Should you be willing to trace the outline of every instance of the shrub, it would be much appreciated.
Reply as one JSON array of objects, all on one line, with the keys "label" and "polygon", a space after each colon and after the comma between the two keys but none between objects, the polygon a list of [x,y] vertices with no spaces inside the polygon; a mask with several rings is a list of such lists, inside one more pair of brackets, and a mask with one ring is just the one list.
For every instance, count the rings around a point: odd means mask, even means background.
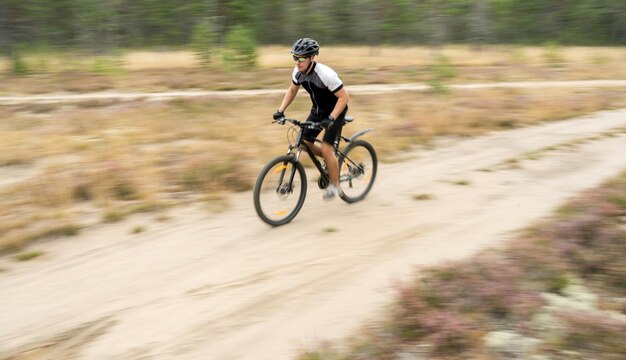
[{"label": "shrub", "polygon": [[74,189],[74,195],[76,199],[81,199],[81,196],[89,196],[104,202],[111,200],[120,200],[124,201],[137,200],[141,198],[141,179],[138,173],[129,165],[121,161],[108,161],[97,165],[86,174],[77,174],[78,189]]},{"label": "shrub", "polygon": [[557,224],[550,235],[554,242],[555,255],[563,259],[571,271],[581,278],[599,283],[605,283],[622,288],[626,285],[626,281],[623,275],[626,270],[626,260],[623,256],[626,252],[626,231],[616,223],[617,216],[612,216],[618,208],[608,203],[610,198],[601,200],[596,198],[591,200],[597,203],[589,207],[587,213],[563,221]]},{"label": "shrub", "polygon": [[545,44],[543,57],[547,64],[552,67],[560,67],[564,66],[565,61],[565,57],[563,56],[561,47],[558,44],[549,42]]},{"label": "shrub", "polygon": [[[581,359],[623,359],[626,354],[626,321],[623,314],[626,283],[626,240],[625,213],[621,199],[626,190],[626,175],[573,202],[554,218],[529,230],[505,249],[486,251],[470,259],[422,270],[415,281],[397,285],[395,301],[385,322],[374,327],[352,346],[346,359],[399,359],[405,356],[438,359],[492,358],[489,352],[489,334],[512,334],[528,346],[529,352],[540,357],[555,354],[558,360],[572,354]],[[595,287],[593,292],[584,292],[572,285],[577,278],[586,278],[585,286]],[[514,344],[506,342],[505,356],[518,354]],[[546,295],[546,291],[562,293],[562,296]],[[316,352],[310,356],[322,356],[324,352]],[[572,304],[571,309],[586,309],[563,311]]]},{"label": "shrub", "polygon": [[210,192],[218,190],[228,190],[241,191],[251,189],[251,181],[246,172],[249,170],[244,163],[236,158],[230,158],[216,159],[212,156],[206,156],[202,155],[190,159],[183,164],[175,181],[187,191],[206,192]]},{"label": "shrub", "polygon": [[534,311],[540,307],[542,303],[534,291],[523,284],[521,277],[522,268],[511,259],[492,253],[485,253],[470,261],[461,262],[426,271],[420,290],[421,295],[428,304],[437,308],[451,308],[463,313],[473,313],[478,314],[486,320],[508,318],[518,320],[528,319]]},{"label": "shrub", "polygon": [[398,339],[405,342],[423,341],[432,344],[434,352],[441,354],[456,354],[472,346],[475,337],[463,314],[450,307],[446,307],[441,304],[447,300],[421,294],[419,289],[408,287],[400,287],[399,292],[397,306],[392,316],[393,332]]},{"label": "shrub", "polygon": [[138,234],[143,232],[147,230],[146,229],[144,226],[142,226],[139,225],[134,227],[130,230],[130,234]]},{"label": "shrub", "polygon": [[233,28],[227,35],[226,40],[223,58],[225,63],[230,67],[235,69],[244,70],[253,68],[256,66],[257,58],[257,45],[253,31],[249,28],[240,25]]},{"label": "shrub", "polygon": [[425,337],[425,341],[432,344],[434,352],[441,355],[452,354],[458,354],[468,349],[474,345],[475,337],[471,327],[461,314],[453,311],[435,311],[424,316],[423,327],[430,333]]},{"label": "shrub", "polygon": [[412,196],[413,199],[417,201],[420,201],[431,200],[435,197],[433,195],[424,193],[420,193],[422,194],[416,194]]},{"label": "shrub", "polygon": [[120,57],[114,56],[110,56],[106,57],[102,56],[94,59],[91,65],[90,71],[96,74],[101,75],[113,75],[122,73],[123,65],[123,61]]},{"label": "shrub", "polygon": [[430,66],[431,73],[431,77],[428,81],[428,85],[432,88],[433,92],[440,94],[445,94],[450,91],[446,85],[446,81],[455,77],[457,74],[455,69],[446,56],[441,55],[436,58],[435,63]]},{"label": "shrub", "polygon": [[582,358],[590,358],[611,360],[612,359],[618,360],[626,358],[626,320],[614,318],[598,313],[588,313],[568,311],[569,312],[561,312],[558,317],[560,321],[564,323],[564,332],[561,336],[561,346],[569,350],[579,352]]},{"label": "shrub", "polygon": [[111,210],[113,211],[108,211],[104,213],[102,217],[102,221],[105,223],[112,223],[119,222],[125,219],[128,214],[126,212]]},{"label": "shrub", "polygon": [[25,61],[22,57],[18,52],[14,52],[13,54],[12,63],[12,73],[15,75],[20,76],[24,76],[29,74],[29,69]]},{"label": "shrub", "polygon": [[74,184],[73,191],[73,198],[77,201],[88,201],[92,199],[93,195],[90,188],[88,183],[82,182],[75,185]]},{"label": "shrub", "polygon": [[14,258],[18,261],[27,261],[43,255],[44,253],[40,251],[27,251],[29,252],[24,252],[17,254]]},{"label": "shrub", "polygon": [[213,50],[216,45],[216,37],[211,24],[203,20],[194,27],[191,40],[191,47],[194,52],[197,59],[202,66],[206,66],[210,64]]}]

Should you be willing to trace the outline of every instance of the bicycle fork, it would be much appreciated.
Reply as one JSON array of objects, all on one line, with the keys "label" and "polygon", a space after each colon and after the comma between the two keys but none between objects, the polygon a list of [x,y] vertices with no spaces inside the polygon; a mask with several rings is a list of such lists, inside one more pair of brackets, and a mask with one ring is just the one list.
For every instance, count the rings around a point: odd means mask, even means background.
[{"label": "bicycle fork", "polygon": [[[277,193],[284,196],[293,192],[293,181],[295,176],[296,170],[296,164],[299,160],[302,151],[303,150],[299,148],[291,161],[284,161],[283,166],[278,169],[276,169],[281,171],[279,178],[278,184],[276,190]],[[292,162],[293,165],[290,172],[289,176],[289,180],[285,185],[283,182],[287,168],[288,168],[288,162]],[[291,147],[286,155],[292,155],[292,149]]]}]

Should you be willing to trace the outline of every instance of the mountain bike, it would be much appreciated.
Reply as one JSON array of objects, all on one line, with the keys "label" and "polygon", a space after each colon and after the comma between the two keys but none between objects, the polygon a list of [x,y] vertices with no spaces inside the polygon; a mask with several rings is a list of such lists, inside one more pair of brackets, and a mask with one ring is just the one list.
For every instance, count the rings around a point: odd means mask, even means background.
[{"label": "mountain bike", "polygon": [[[321,129],[320,123],[283,118],[272,122],[281,125],[289,124],[288,135],[289,145],[287,153],[273,159],[264,166],[258,175],[254,188],[253,195],[255,209],[258,215],[263,221],[272,226],[278,226],[286,224],[293,220],[301,209],[305,201],[307,190],[307,175],[300,158],[303,151],[308,154],[319,174],[317,184],[320,189],[325,189],[331,182],[323,159],[315,156],[312,150],[303,139],[303,130],[307,128],[312,129]],[[339,179],[342,190],[339,195],[341,199],[348,203],[353,203],[364,199],[371,189],[376,177],[378,160],[374,147],[369,142],[358,138],[374,129],[365,129],[349,137],[340,136],[334,145],[335,151],[339,164]],[[348,124],[355,119],[351,116],[346,116],[343,123]],[[340,143],[345,144],[345,148],[340,149]],[[315,142],[322,142],[318,138]]]}]

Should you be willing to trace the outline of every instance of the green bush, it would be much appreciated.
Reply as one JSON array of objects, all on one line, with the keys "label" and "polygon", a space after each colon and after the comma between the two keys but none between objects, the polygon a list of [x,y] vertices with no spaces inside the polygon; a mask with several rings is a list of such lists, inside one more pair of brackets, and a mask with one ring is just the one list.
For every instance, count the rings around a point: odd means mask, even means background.
[{"label": "green bush", "polygon": [[241,70],[255,68],[258,56],[257,51],[257,43],[253,32],[251,29],[244,26],[236,26],[227,34],[224,51],[223,58],[226,65],[231,68]]},{"label": "green bush", "polygon": [[555,43],[550,42],[545,44],[544,48],[544,52],[543,56],[545,61],[549,66],[554,67],[563,67],[566,61],[562,50],[561,46]]},{"label": "green bush", "polygon": [[191,41],[191,47],[197,59],[203,67],[210,64],[214,49],[216,45],[216,37],[211,24],[204,22],[199,22],[194,28]]},{"label": "green bush", "polygon": [[12,60],[12,73],[15,75],[20,76],[24,76],[29,74],[29,70],[27,65],[25,61],[19,53],[15,52],[13,55]]},{"label": "green bush", "polygon": [[119,74],[123,72],[123,60],[118,56],[110,56],[106,57],[102,56],[94,59],[90,67],[90,72],[100,75],[112,75]]},{"label": "green bush", "polygon": [[431,73],[431,77],[429,81],[428,79],[428,84],[436,94],[444,94],[450,92],[446,85],[446,81],[452,79],[457,76],[456,70],[447,57],[439,54],[436,58],[434,63],[430,67]]}]

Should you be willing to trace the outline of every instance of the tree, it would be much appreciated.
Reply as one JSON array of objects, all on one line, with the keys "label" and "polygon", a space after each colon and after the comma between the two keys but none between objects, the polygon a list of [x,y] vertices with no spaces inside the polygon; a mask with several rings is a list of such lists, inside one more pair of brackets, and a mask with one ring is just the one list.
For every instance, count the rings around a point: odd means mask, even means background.
[{"label": "tree", "polygon": [[489,42],[542,44],[549,41],[572,44],[625,45],[626,41],[626,2],[622,0],[552,0],[267,0],[261,1],[231,0],[0,0],[0,51],[5,54],[11,54],[17,45],[24,45],[30,48],[41,45],[104,52],[120,47],[138,47],[189,44],[198,31],[197,24],[209,20],[217,43],[224,43],[229,32],[237,26],[244,26],[256,34],[256,40],[263,44],[290,43],[299,37],[310,36],[325,44],[333,43],[402,44],[442,44],[448,42],[467,42],[472,44]]},{"label": "tree", "polygon": [[212,55],[216,46],[216,36],[212,25],[207,18],[207,20],[199,22],[195,27],[192,36],[191,45],[196,57],[203,66],[207,66],[210,64]]},{"label": "tree", "polygon": [[478,46],[492,40],[491,36],[492,32],[490,8],[490,4],[488,0],[476,0],[470,13],[469,40],[472,43]]},{"label": "tree", "polygon": [[381,18],[380,29],[385,43],[403,43],[410,42],[415,40],[415,34],[414,27],[416,22],[416,17],[414,14],[414,7],[411,0],[390,0],[378,1],[382,7],[382,11],[376,15]]},{"label": "tree", "polygon": [[12,11],[10,2],[6,1],[2,1],[0,4],[0,53],[6,55],[11,56],[13,51],[13,39],[10,22]]},{"label": "tree", "polygon": [[426,14],[429,20],[430,36],[430,41],[432,45],[439,46],[445,43],[448,37],[447,30],[447,17],[443,1],[439,0],[429,0],[425,2],[426,7]]}]

